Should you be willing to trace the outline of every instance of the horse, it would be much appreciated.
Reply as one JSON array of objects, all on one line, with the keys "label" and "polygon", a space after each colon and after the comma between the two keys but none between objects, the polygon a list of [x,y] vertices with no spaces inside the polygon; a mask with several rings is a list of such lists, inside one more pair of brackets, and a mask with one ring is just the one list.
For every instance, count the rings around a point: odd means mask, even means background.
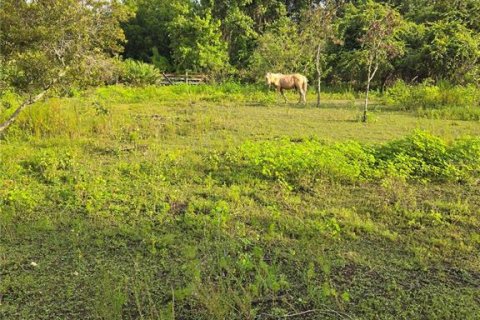
[{"label": "horse", "polygon": [[306,96],[308,81],[306,77],[298,73],[285,75],[278,73],[267,73],[265,77],[269,88],[273,85],[276,87],[276,91],[281,93],[286,104],[287,100],[283,90],[286,89],[294,89],[298,91],[300,95],[299,103],[303,101],[304,104],[306,104]]}]

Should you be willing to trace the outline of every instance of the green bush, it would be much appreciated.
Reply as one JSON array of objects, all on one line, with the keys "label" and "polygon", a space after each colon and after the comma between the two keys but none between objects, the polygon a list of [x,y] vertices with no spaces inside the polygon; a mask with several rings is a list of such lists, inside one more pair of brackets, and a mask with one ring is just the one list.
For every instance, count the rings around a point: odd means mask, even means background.
[{"label": "green bush", "polygon": [[257,142],[248,142],[225,157],[224,169],[231,171],[226,175],[241,178],[253,176],[269,180],[279,181],[283,185],[290,189],[307,189],[313,186],[317,181],[327,179],[349,183],[369,175],[363,169],[370,168],[374,159],[365,148],[355,142],[328,145],[314,140],[294,141],[287,139],[277,141]]},{"label": "green bush", "polygon": [[155,84],[160,80],[162,75],[159,70],[152,65],[138,61],[128,59],[123,62],[123,66],[120,81],[123,83],[135,86],[140,86],[151,85]]},{"label": "green bush", "polygon": [[447,118],[463,120],[478,120],[480,113],[480,90],[473,85],[463,86],[453,86],[446,82],[440,82],[437,86],[427,82],[417,85],[409,85],[400,80],[395,83],[395,85],[388,89],[386,93],[385,98],[387,105],[403,110],[416,111],[419,115],[436,118]]},{"label": "green bush", "polygon": [[309,189],[319,180],[329,180],[344,183],[350,183],[364,181],[379,181],[387,177],[396,177],[407,180],[418,181],[450,181],[457,182],[478,179],[480,171],[480,138],[467,138],[448,144],[443,140],[422,131],[419,131],[402,139],[393,141],[384,145],[369,147],[363,146],[355,142],[328,144],[314,140],[296,141],[285,139],[277,141],[259,142],[248,142],[232,152],[220,157],[215,157],[220,164],[214,167],[226,170],[225,177],[236,179],[245,179],[258,178],[277,181],[291,189]]},{"label": "green bush", "polygon": [[390,174],[397,175],[407,178],[421,178],[426,179],[455,177],[457,168],[450,163],[450,154],[448,146],[444,141],[425,132],[419,131],[402,139],[394,141],[380,147],[375,150],[375,156],[381,169]]}]

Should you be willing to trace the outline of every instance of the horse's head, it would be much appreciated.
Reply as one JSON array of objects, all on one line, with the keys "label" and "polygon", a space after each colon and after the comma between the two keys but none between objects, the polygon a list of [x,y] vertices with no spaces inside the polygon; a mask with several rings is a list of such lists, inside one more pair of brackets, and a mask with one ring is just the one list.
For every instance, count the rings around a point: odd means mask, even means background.
[{"label": "horse's head", "polygon": [[274,78],[272,73],[268,72],[265,76],[266,82],[269,88],[270,88],[273,83],[274,85],[274,79],[272,78]]}]

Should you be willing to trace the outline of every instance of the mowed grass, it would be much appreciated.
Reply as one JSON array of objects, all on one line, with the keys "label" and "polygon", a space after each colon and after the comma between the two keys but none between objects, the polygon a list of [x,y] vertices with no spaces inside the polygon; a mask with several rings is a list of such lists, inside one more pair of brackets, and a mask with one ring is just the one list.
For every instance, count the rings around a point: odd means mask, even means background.
[{"label": "mowed grass", "polygon": [[[374,101],[369,123],[358,122],[361,102],[355,95],[326,93],[323,108],[313,108],[314,95],[307,106],[280,103],[275,94],[259,90],[229,87],[105,88],[66,99],[53,99],[28,109],[0,142],[0,318],[11,319],[277,319],[285,317],[297,319],[476,319],[480,317],[480,180],[474,156],[480,149],[471,141],[469,163],[463,150],[450,157],[454,163],[428,163],[429,159],[452,153],[459,138],[480,135],[479,121],[429,120],[386,108]],[[418,134],[403,144],[425,153],[425,162],[408,171],[396,157],[385,168],[357,155],[389,155],[381,146],[411,135],[414,130],[423,130],[441,138],[437,140]]]}]

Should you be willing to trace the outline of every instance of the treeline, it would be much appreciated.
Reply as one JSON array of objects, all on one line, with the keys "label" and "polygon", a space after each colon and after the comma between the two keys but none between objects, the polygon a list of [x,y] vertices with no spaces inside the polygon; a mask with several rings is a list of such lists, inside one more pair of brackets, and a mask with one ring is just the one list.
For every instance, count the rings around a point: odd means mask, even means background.
[{"label": "treeline", "polygon": [[300,72],[306,74],[318,90],[323,82],[335,86],[348,86],[355,89],[382,88],[400,79],[408,83],[437,83],[441,81],[456,85],[480,84],[480,0],[317,0],[60,0],[1,0],[0,5],[0,97],[7,91],[29,96],[27,105],[36,100],[43,91],[63,93],[71,88],[116,83],[146,84],[155,83],[161,75],[160,71],[175,72],[200,72],[210,74],[210,79],[252,81],[262,80],[265,72]]},{"label": "treeline", "polygon": [[229,77],[254,80],[259,78],[265,71],[282,72],[303,72],[313,79],[319,76],[331,84],[347,84],[357,87],[362,86],[371,75],[376,86],[385,86],[400,78],[408,82],[422,82],[428,79],[435,81],[445,80],[455,84],[480,83],[480,2],[476,0],[322,0],[316,1],[302,0],[130,0],[125,3],[136,13],[122,25],[127,40],[123,56],[153,64],[161,70],[182,72],[187,71],[210,73],[220,78]]}]

